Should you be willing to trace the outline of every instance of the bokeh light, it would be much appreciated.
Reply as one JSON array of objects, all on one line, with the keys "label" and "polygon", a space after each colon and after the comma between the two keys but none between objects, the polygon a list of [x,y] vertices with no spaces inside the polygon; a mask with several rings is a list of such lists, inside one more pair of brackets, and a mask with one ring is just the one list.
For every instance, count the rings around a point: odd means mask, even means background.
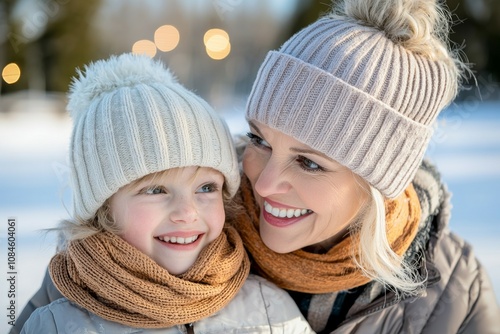
[{"label": "bokeh light", "polygon": [[5,66],[2,72],[2,77],[4,81],[8,84],[13,84],[17,82],[19,80],[21,73],[20,69],[18,65],[14,63],[9,63],[9,64]]},{"label": "bokeh light", "polygon": [[221,29],[210,29],[205,33],[204,38],[204,42],[206,49],[207,54],[213,59],[218,60],[226,58],[229,54],[231,50],[231,46],[229,36],[227,32]]},{"label": "bokeh light", "polygon": [[221,29],[215,28],[213,29],[209,29],[204,35],[204,44],[207,45],[208,40],[212,37],[216,35],[219,35],[225,37],[229,42],[229,36],[227,32]]},{"label": "bokeh light", "polygon": [[147,55],[152,58],[155,56],[157,51],[155,43],[149,40],[140,40],[136,42],[135,42],[132,47],[132,53],[137,54],[143,54]]},{"label": "bokeh light", "polygon": [[210,58],[214,59],[215,60],[221,60],[227,57],[229,54],[231,50],[231,46],[230,43],[228,43],[226,48],[222,50],[218,51],[211,50],[208,48],[206,48],[206,51]]},{"label": "bokeh light", "polygon": [[179,32],[177,28],[171,25],[163,25],[156,30],[154,36],[154,42],[159,50],[166,52],[171,51],[176,48],[180,40],[180,36]]},{"label": "bokeh light", "polygon": [[208,39],[206,44],[206,48],[212,51],[217,52],[221,51],[226,49],[229,43],[228,39],[221,35],[214,35]]}]

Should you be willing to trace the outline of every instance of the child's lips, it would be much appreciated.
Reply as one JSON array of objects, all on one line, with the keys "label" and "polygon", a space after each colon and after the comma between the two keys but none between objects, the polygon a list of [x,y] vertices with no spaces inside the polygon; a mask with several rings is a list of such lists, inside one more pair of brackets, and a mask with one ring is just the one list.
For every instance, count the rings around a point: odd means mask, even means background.
[{"label": "child's lips", "polygon": [[158,236],[157,238],[162,241],[164,242],[168,242],[174,244],[190,244],[194,242],[198,239],[200,235],[198,233],[197,235],[187,236],[189,237],[173,236]]},{"label": "child's lips", "polygon": [[162,244],[177,249],[189,249],[194,248],[200,243],[204,236],[205,232],[200,231],[196,230],[191,230],[189,231],[176,231],[163,234],[156,236],[155,239],[159,240]]}]

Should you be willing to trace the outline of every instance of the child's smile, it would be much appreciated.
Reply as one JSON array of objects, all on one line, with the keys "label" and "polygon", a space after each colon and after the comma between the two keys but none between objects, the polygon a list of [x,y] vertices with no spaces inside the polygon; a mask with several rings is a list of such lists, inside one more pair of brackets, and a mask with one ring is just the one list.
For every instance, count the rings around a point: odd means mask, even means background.
[{"label": "child's smile", "polygon": [[205,234],[195,231],[190,232],[180,232],[174,233],[170,236],[166,235],[156,237],[156,239],[162,243],[167,247],[178,250],[190,250],[196,248],[199,243],[200,243],[202,239]]}]

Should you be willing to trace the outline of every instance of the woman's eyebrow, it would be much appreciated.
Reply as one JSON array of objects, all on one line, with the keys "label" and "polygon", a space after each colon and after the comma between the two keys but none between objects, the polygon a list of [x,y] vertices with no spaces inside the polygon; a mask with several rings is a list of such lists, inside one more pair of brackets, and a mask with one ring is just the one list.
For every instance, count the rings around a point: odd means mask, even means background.
[{"label": "woman's eyebrow", "polygon": [[330,158],[324,154],[315,150],[303,148],[291,147],[290,150],[296,153],[301,154],[309,154],[316,155],[323,158],[330,160],[332,159]]},{"label": "woman's eyebrow", "polygon": [[256,124],[251,121],[248,122],[250,127],[254,130],[262,137],[263,137],[263,135],[259,128],[258,128]]}]

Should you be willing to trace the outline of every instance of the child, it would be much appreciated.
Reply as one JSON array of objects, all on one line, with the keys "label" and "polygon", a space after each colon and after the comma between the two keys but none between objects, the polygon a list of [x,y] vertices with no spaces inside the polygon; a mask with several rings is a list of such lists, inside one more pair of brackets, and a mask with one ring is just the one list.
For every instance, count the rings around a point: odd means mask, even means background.
[{"label": "child", "polygon": [[[132,328],[143,328],[142,333],[278,333],[303,333],[312,331],[287,293],[261,278],[249,274],[249,261],[239,236],[234,229],[225,226],[225,209],[239,186],[239,170],[230,134],[225,124],[204,100],[182,87],[162,65],[144,56],[125,54],[91,64],[74,80],[69,97],[68,109],[74,121],[70,150],[74,219],[63,223],[61,227],[68,244],[51,260],[49,267],[52,280],[64,297],[36,310],[24,325],[21,333],[122,333],[137,332]],[[232,205],[227,206],[230,220]]]}]

